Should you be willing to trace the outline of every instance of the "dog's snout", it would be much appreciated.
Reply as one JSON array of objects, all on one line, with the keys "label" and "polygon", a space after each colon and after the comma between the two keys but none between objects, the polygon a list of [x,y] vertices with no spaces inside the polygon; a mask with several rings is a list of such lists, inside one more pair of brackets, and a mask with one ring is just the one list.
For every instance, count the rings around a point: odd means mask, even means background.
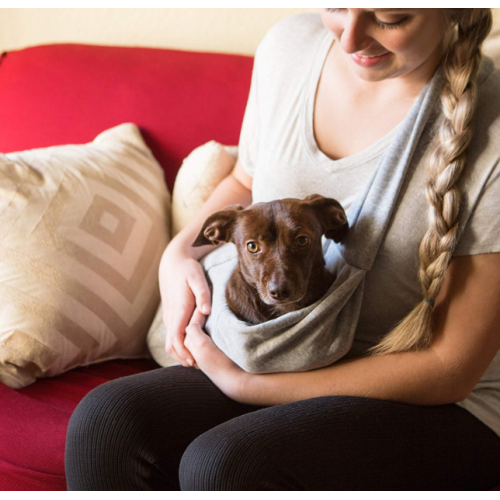
[{"label": "dog's snout", "polygon": [[291,294],[291,289],[289,283],[280,283],[275,281],[271,281],[268,286],[268,290],[269,294],[273,299],[278,300],[285,300],[289,298]]}]

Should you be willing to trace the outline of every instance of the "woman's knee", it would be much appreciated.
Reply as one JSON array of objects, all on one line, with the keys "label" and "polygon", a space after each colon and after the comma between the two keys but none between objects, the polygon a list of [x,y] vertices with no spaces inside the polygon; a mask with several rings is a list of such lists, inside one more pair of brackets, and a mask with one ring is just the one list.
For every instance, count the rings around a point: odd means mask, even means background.
[{"label": "woman's knee", "polygon": [[125,377],[107,382],[95,388],[84,397],[75,410],[69,422],[67,437],[67,452],[72,451],[73,447],[81,449],[83,443],[105,448],[111,445],[119,438],[122,445],[132,439],[144,439],[148,433],[158,433],[166,427],[165,420],[173,420],[179,413],[179,420],[181,411],[176,411],[169,403],[170,398],[175,399],[179,379],[177,367],[172,367],[167,375],[158,370]]},{"label": "woman's knee", "polygon": [[66,470],[68,485],[72,489],[88,489],[83,481],[87,482],[87,477],[94,477],[98,482],[92,487],[100,487],[106,490],[105,485],[100,485],[99,481],[105,480],[106,475],[112,474],[110,468],[126,456],[128,460],[133,460],[134,443],[138,430],[144,427],[141,420],[144,416],[144,412],[140,411],[140,395],[137,390],[123,379],[119,379],[99,386],[86,395],[75,410],[69,422],[66,443]]},{"label": "woman's knee", "polygon": [[136,489],[131,477],[117,477],[124,471],[129,471],[122,476],[135,475],[137,471],[147,466],[149,471],[143,470],[142,475],[156,474],[153,464],[160,460],[164,449],[169,449],[169,436],[174,435],[175,430],[182,420],[182,410],[170,404],[169,398],[175,398],[178,384],[177,370],[173,370],[169,375],[156,370],[151,372],[125,377],[108,382],[99,386],[86,395],[75,410],[69,422],[67,433],[65,462],[68,485],[71,489],[122,488],[118,486],[128,485],[130,489]]},{"label": "woman's knee", "polygon": [[[280,469],[279,448],[273,440],[269,441],[265,434],[253,433],[246,433],[244,429],[239,429],[233,425],[234,421],[230,421],[206,432],[193,441],[187,448],[182,457],[179,470],[179,477],[181,489],[186,491],[199,490],[205,491],[278,490],[286,490],[292,487],[285,471]],[[248,415],[234,419],[239,420]]]},{"label": "woman's knee", "polygon": [[247,409],[225,397],[201,371],[177,366],[129,376],[105,383],[92,391],[81,401],[70,420],[67,434],[66,461],[68,485],[74,484],[73,477],[89,475],[100,476],[113,476],[114,471],[134,470],[148,464],[148,471],[140,473],[146,476],[150,473],[161,476],[161,482],[166,476],[170,485],[178,481],[178,465],[185,449],[200,434]]},{"label": "woman's knee", "polygon": [[126,384],[122,384],[120,380],[105,383],[95,388],[83,398],[71,416],[68,427],[67,438],[67,448],[71,449],[73,444],[77,445],[91,442],[98,434],[100,437],[99,442],[103,443],[103,436],[112,432],[116,429],[122,427],[125,421],[131,416],[130,409],[132,400],[129,388]]}]

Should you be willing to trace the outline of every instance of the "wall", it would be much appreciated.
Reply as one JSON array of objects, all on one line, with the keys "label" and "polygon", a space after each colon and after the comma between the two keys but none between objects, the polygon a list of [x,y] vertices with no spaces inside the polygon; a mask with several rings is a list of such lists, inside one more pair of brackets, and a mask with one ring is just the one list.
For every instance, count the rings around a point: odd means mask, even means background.
[{"label": "wall", "polygon": [[280,19],[298,12],[319,12],[320,9],[189,9],[170,8],[166,9],[0,9],[0,50],[10,50],[38,44],[70,42],[111,45],[162,47],[201,51],[226,52],[253,55],[256,47],[268,29]]},{"label": "wall", "polygon": [[[94,44],[161,47],[200,51],[224,52],[253,55],[258,44],[268,29],[280,19],[298,12],[319,12],[320,9],[265,9],[261,8],[253,9],[214,9],[171,8],[159,9],[0,9],[0,51],[9,50],[40,44],[70,42]],[[485,53],[491,56],[500,68],[500,9],[493,9],[494,17],[494,25],[491,35],[484,45]]]}]

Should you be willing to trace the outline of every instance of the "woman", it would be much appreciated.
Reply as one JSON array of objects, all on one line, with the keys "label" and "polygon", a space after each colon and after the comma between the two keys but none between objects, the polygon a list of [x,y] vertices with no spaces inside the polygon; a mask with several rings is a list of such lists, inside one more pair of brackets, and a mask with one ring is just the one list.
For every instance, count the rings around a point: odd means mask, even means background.
[{"label": "woman", "polygon": [[[69,424],[66,461],[68,484],[71,489],[278,489],[488,489],[500,483],[500,409],[500,358],[494,358],[500,347],[498,332],[500,282],[499,231],[491,217],[499,189],[493,165],[498,164],[499,105],[491,101],[498,94],[499,72],[481,64],[480,46],[491,28],[491,9],[324,9],[320,17],[313,14],[293,16],[273,27],[257,50],[251,89],[240,140],[240,157],[232,174],[221,182],[195,219],[168,245],[160,267],[160,283],[167,327],[167,351],[182,364],[113,381],[95,389],[81,402]],[[198,260],[212,249],[190,247],[208,215],[231,203],[248,206],[253,201],[316,192],[338,199],[346,209],[372,172],[416,100],[441,64],[446,78],[433,126],[428,125],[415,153],[385,239],[365,283],[363,306],[352,349],[343,361],[311,372],[252,375],[241,370],[215,346],[202,329],[211,304],[210,291]],[[458,209],[463,206],[472,214],[465,228]],[[478,169],[468,172],[465,158]]]}]

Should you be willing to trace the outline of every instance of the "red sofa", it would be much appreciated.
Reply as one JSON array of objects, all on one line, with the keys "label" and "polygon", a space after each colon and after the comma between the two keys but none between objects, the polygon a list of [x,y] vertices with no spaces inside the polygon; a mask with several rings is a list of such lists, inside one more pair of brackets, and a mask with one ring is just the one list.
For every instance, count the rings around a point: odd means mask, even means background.
[{"label": "red sofa", "polygon": [[[41,147],[90,142],[102,131],[125,122],[138,124],[147,143],[164,169],[168,186],[172,189],[175,177],[183,159],[195,148],[213,139],[224,144],[237,144],[250,84],[253,58],[242,56],[187,52],[161,49],[127,48],[65,44],[41,46],[2,54],[0,61],[0,152],[5,153]],[[73,370],[55,378],[41,380],[18,392],[0,383],[0,490],[65,490],[64,453],[66,430],[71,413],[88,391],[108,380],[159,367],[153,360],[133,361],[118,360]]]},{"label": "red sofa", "polygon": [[[66,44],[42,46],[3,54],[0,60],[0,151],[4,153],[54,145],[89,142],[102,131],[124,122],[133,122],[139,126],[148,144],[165,171],[168,187],[172,189],[176,173],[183,159],[196,147],[213,139],[224,144],[237,144],[249,88],[253,61],[252,57],[139,48],[124,48]],[[88,391],[106,381],[158,367],[153,360],[126,361],[118,360],[76,369],[57,377],[41,380],[24,389],[16,391],[0,383],[0,490],[65,490],[64,449],[67,424],[73,410]]]}]

